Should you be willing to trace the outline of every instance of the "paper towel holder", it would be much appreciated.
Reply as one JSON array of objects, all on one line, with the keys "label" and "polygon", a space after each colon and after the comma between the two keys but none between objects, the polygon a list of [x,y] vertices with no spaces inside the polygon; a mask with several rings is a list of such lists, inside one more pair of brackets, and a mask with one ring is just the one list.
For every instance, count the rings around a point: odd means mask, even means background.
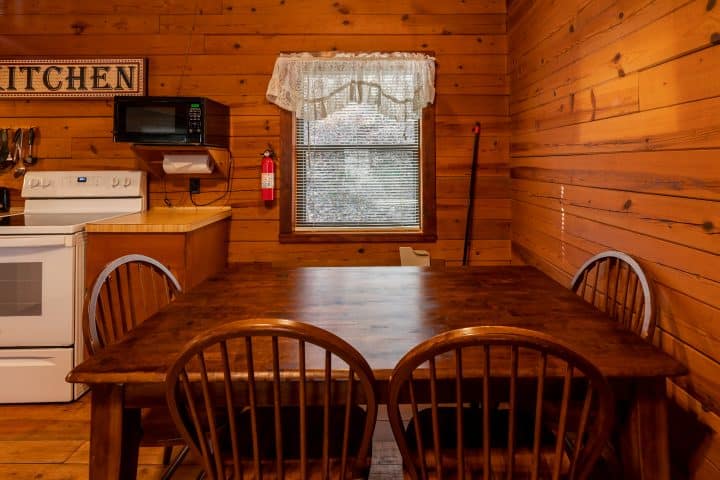
[{"label": "paper towel holder", "polygon": [[173,174],[174,177],[185,175],[186,176],[213,178],[228,178],[231,159],[229,150],[221,147],[189,146],[150,145],[142,144],[135,144],[131,147],[140,161],[143,162],[146,168],[151,175],[156,178],[163,178],[166,174],[163,168],[163,159],[166,154],[208,154],[210,157],[214,166],[211,173],[203,173]]},{"label": "paper towel holder", "polygon": [[163,169],[166,174],[190,174],[194,175],[203,174],[211,174],[214,170],[214,162],[212,158],[209,154],[200,152],[194,152],[190,153],[163,153]]}]

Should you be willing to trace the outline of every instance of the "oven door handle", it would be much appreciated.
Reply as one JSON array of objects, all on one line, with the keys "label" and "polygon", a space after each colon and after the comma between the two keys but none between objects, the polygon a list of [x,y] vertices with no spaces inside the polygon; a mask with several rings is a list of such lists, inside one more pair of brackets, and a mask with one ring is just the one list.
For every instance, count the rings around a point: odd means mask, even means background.
[{"label": "oven door handle", "polygon": [[51,356],[45,355],[28,355],[24,356],[0,357],[0,368],[13,367],[45,367],[57,365],[56,359]]},{"label": "oven door handle", "polygon": [[41,236],[0,236],[0,248],[22,248],[45,247],[56,247],[58,246],[69,247],[74,245],[74,241],[72,236],[58,235],[45,235]]}]

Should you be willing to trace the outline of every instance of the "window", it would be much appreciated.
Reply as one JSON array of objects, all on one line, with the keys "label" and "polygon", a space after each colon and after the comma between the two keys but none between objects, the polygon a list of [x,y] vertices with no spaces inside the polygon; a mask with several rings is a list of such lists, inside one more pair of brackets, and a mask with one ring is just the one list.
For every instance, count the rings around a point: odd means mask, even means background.
[{"label": "window", "polygon": [[351,104],[320,119],[298,119],[290,112],[282,111],[281,134],[283,143],[280,172],[281,241],[435,241],[435,170],[434,147],[434,109],[430,106],[424,108],[422,119],[397,120],[383,116],[373,104]]},{"label": "window", "polygon": [[380,53],[305,52],[293,54],[281,54],[276,61],[266,94],[267,99],[281,107],[280,241],[432,241],[436,239],[435,203],[434,100],[435,59],[425,54],[404,52]]}]

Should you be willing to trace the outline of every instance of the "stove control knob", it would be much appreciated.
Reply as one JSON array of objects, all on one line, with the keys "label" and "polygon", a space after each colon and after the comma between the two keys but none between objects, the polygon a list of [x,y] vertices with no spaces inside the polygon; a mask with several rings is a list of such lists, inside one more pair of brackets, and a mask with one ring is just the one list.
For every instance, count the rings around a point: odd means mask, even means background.
[{"label": "stove control knob", "polygon": [[50,179],[46,178],[43,178],[41,182],[43,188],[49,187],[51,184],[51,183]]},{"label": "stove control knob", "polygon": [[117,177],[112,177],[112,179],[111,184],[113,188],[118,187],[120,183],[120,179]]},{"label": "stove control knob", "polygon": [[129,187],[132,183],[132,179],[129,177],[125,177],[124,179],[123,186],[125,187]]},{"label": "stove control knob", "polygon": [[30,188],[34,188],[39,186],[40,184],[40,179],[38,178],[32,178],[31,180],[30,178],[29,184]]}]

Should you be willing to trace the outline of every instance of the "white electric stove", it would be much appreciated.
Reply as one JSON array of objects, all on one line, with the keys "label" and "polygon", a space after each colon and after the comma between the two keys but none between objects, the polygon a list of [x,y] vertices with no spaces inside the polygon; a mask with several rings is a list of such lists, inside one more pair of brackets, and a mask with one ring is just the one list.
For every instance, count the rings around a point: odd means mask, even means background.
[{"label": "white electric stove", "polygon": [[85,277],[85,223],[146,210],[146,175],[139,171],[53,171],[49,172],[29,172],[25,175],[22,193],[25,203],[24,213],[0,216],[0,403],[59,402],[75,400],[82,392],[80,387],[64,382],[66,374],[83,359],[82,323]]}]

